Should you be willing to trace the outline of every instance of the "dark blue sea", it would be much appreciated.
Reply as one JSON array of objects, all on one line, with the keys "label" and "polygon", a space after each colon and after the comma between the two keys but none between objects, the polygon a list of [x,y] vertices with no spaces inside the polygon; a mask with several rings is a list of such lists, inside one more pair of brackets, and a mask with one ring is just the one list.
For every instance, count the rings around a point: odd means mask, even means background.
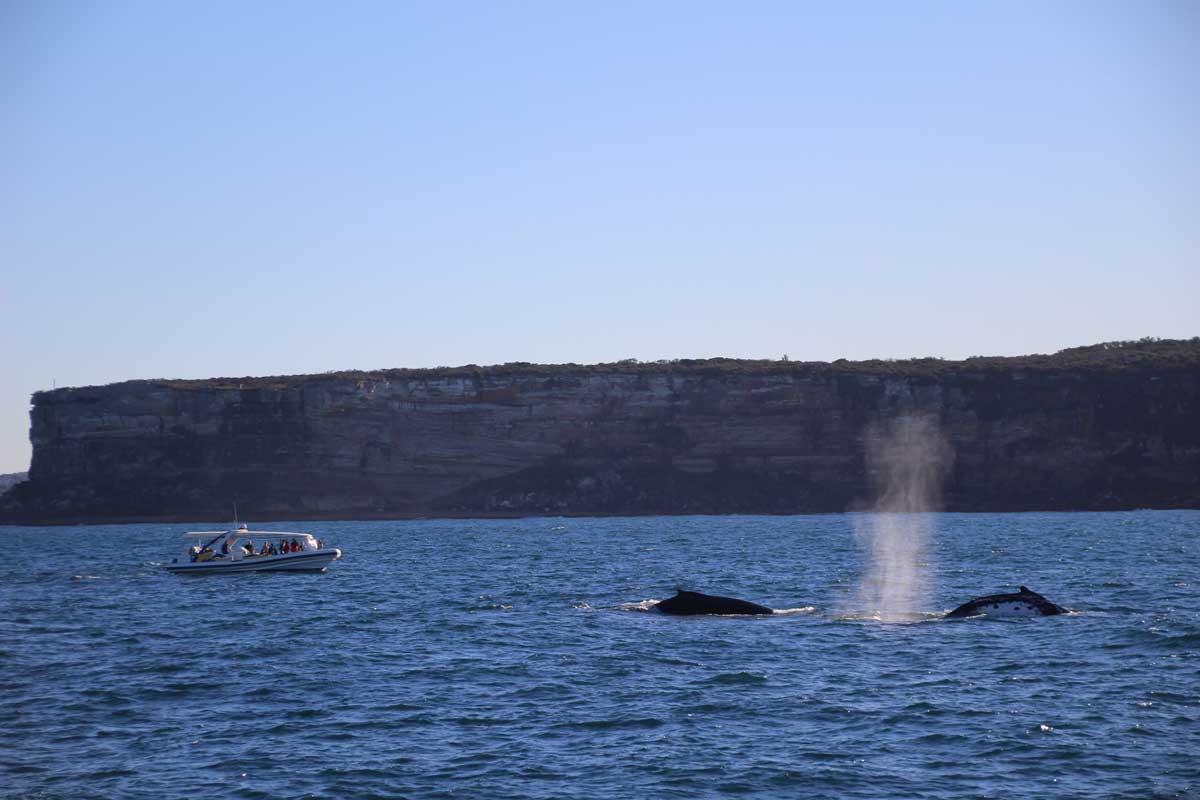
[{"label": "dark blue sea", "polygon": [[[919,557],[922,612],[902,622],[880,622],[860,606],[871,515],[268,523],[252,527],[312,532],[345,551],[326,573],[183,577],[164,572],[187,525],[0,528],[0,798],[30,798],[760,798],[1169,798],[1200,795],[1200,512],[927,515],[928,544]],[[940,620],[937,615],[976,595],[1015,590],[1022,583],[1077,613],[1029,620]],[[679,587],[736,596],[788,611],[771,617],[677,618],[640,610]]]}]

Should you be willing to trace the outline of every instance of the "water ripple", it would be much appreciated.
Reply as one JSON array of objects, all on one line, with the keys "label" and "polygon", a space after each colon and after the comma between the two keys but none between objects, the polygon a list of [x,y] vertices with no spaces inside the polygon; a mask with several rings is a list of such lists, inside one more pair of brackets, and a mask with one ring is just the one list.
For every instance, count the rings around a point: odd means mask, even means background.
[{"label": "water ripple", "polygon": [[[323,575],[252,575],[186,580],[159,571],[184,526],[4,529],[11,555],[0,568],[0,799],[93,797],[346,798],[779,797],[851,798],[1040,796],[1169,798],[1200,793],[1200,584],[1188,573],[1200,560],[1197,512],[1139,512],[1127,514],[937,515],[925,612],[897,625],[853,612],[852,595],[863,566],[851,519],[835,516],[324,523],[308,526],[345,549],[346,557]],[[971,597],[1024,583],[1077,611],[1064,617],[1014,621],[941,621],[940,613]],[[681,619],[643,612],[678,586],[747,598],[783,611],[765,619]]]}]

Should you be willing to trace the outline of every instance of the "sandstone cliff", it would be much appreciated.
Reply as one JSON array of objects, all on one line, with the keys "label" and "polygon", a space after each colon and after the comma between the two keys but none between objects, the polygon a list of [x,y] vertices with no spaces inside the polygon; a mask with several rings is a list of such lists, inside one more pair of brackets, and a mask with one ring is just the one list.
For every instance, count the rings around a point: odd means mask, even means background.
[{"label": "sandstone cliff", "polygon": [[541,513],[769,513],[839,511],[854,507],[870,494],[863,437],[871,425],[900,415],[921,413],[935,419],[955,451],[944,497],[949,510],[1078,509],[1200,506],[1200,339],[1104,345],[1020,358],[813,363],[714,360],[636,364],[476,367],[197,381],[144,381],[37,392],[31,413],[34,453],[29,477],[0,500],[4,520],[89,520],[154,517],[227,519],[235,499],[246,517],[264,519],[440,514]]}]

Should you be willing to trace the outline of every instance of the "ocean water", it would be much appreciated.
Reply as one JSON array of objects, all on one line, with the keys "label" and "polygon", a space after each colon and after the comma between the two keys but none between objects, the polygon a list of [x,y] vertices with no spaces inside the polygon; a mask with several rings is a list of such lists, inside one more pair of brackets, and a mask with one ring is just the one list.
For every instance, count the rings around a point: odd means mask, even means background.
[{"label": "ocean water", "polygon": [[[873,521],[867,515],[255,523],[261,529],[312,531],[346,552],[326,573],[186,577],[163,572],[186,524],[0,529],[6,556],[0,564],[0,798],[686,798],[723,796],[833,798],[1200,797],[1200,512],[1120,513],[930,515],[931,541],[921,561],[923,613],[904,623],[881,623],[856,608],[865,567],[859,529]],[[1012,590],[1023,583],[1078,613],[1020,621],[940,620],[935,615],[977,595]],[[637,610],[679,586],[750,599],[789,612],[766,618],[678,618]]]}]

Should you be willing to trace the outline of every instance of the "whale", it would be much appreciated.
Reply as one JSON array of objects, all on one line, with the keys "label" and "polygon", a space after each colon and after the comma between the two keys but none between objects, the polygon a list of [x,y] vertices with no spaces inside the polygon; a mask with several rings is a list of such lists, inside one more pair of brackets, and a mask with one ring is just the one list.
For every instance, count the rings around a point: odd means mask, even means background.
[{"label": "whale", "polygon": [[662,613],[672,615],[770,615],[775,613],[773,609],[748,601],[734,598],[710,595],[681,589],[677,589],[676,595],[661,601],[650,607]]},{"label": "whale", "polygon": [[991,617],[1025,617],[1058,615],[1068,613],[1068,609],[1056,604],[1025,586],[1020,586],[1018,592],[984,596],[973,599],[959,606],[946,614],[944,618],[961,618],[985,615]]}]

